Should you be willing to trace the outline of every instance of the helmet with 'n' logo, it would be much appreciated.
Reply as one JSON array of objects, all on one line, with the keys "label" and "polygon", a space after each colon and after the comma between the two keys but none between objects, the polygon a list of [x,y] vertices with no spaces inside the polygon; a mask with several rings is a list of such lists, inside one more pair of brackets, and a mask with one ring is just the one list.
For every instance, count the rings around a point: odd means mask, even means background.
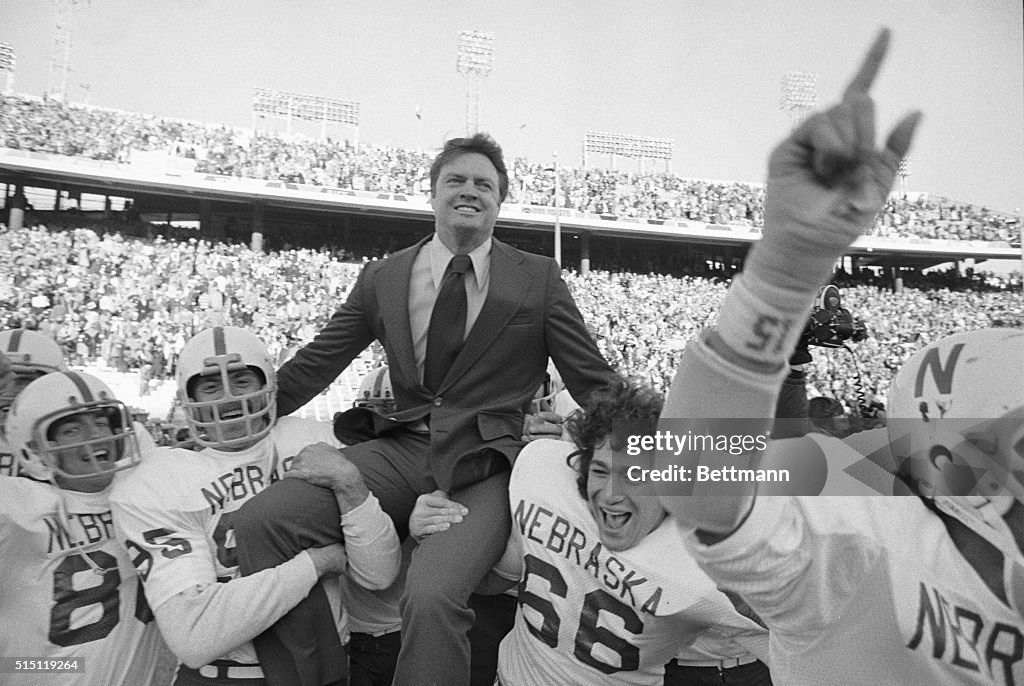
[{"label": "helmet with 'n' logo", "polygon": [[904,363],[893,382],[889,397],[888,427],[891,450],[902,475],[916,492],[925,496],[948,495],[1014,496],[1024,502],[1024,329],[997,328],[955,334],[928,345]]}]

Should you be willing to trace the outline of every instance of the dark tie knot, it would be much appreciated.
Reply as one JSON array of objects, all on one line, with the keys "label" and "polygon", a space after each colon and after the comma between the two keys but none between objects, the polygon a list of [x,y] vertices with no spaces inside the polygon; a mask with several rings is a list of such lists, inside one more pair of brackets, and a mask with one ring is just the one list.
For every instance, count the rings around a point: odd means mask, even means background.
[{"label": "dark tie knot", "polygon": [[473,271],[472,262],[470,256],[463,254],[452,256],[446,272],[450,274],[453,273],[463,275]]}]

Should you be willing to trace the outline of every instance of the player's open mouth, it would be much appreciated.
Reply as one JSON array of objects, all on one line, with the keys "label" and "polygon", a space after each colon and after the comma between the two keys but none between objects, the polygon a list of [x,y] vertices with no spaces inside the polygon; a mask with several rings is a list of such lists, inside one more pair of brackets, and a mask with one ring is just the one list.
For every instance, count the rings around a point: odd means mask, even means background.
[{"label": "player's open mouth", "polygon": [[87,463],[98,462],[107,462],[112,461],[108,450],[95,450],[82,458],[82,461]]},{"label": "player's open mouth", "polygon": [[612,530],[617,530],[622,528],[628,522],[632,515],[630,512],[624,512],[610,511],[600,507],[600,510],[605,527]]},{"label": "player's open mouth", "polygon": [[462,205],[457,205],[454,209],[458,212],[463,213],[476,214],[480,212],[478,208],[470,206]]}]

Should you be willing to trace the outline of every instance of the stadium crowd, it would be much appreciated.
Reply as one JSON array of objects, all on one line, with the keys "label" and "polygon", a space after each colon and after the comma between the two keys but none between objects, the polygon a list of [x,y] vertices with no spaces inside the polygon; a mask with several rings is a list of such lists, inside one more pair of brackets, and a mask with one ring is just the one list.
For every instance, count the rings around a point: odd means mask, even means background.
[{"label": "stadium crowd", "polygon": [[[1012,684],[1024,679],[1022,409],[1024,326],[1017,288],[971,273],[833,272],[854,240],[872,227],[911,145],[921,112],[908,113],[876,149],[871,87],[891,37],[882,29],[838,104],[811,117],[774,148],[764,204],[767,230],[739,264],[718,268],[627,270],[598,258],[599,269],[579,274],[493,237],[510,182],[499,146],[487,133],[448,140],[428,171],[435,234],[369,265],[334,250],[291,248],[267,252],[209,237],[127,236],[110,224],[0,229],[0,402],[5,473],[0,477],[0,610],[20,620],[0,625],[1,652],[89,661],[96,671],[73,682],[83,685],[153,683],[164,646],[176,656],[175,685],[507,686],[875,683]],[[175,378],[190,445],[157,447],[103,381],[43,354],[56,340],[73,366],[98,358]],[[365,400],[327,422],[291,417],[377,340],[390,358]],[[884,398],[893,412],[874,430],[841,437],[840,415]],[[801,335],[810,305],[811,316],[849,312],[851,334]],[[720,218],[753,220],[744,194],[728,192],[707,205]],[[600,172],[594,210],[621,209],[621,177]],[[809,419],[815,430],[775,441],[778,418]],[[645,211],[657,211],[661,188],[640,179]],[[476,610],[474,597],[504,595],[502,613]],[[853,355],[819,349],[837,337],[857,341]],[[587,183],[566,188],[570,202],[594,200]],[[92,570],[95,585],[80,589],[74,575]],[[555,409],[568,393],[578,411]]]},{"label": "stadium crowd", "polygon": [[[0,95],[0,138],[7,147],[130,164],[133,151],[167,150],[169,154],[195,160],[196,172],[394,194],[425,195],[429,190],[428,174],[432,153],[339,140],[321,140],[157,117],[152,115],[77,106],[55,100]],[[518,158],[510,161],[509,202],[528,205],[556,206],[590,214],[658,220],[688,220],[698,222],[763,226],[763,186],[759,184],[684,179],[672,173],[558,166],[557,199],[554,166]],[[919,237],[958,240],[1007,241],[1019,245],[1019,230],[1014,217],[969,204],[921,195],[913,198],[892,197],[877,218],[872,235],[897,238]]]},{"label": "stadium crowd", "polygon": [[[99,221],[87,228],[60,229],[38,225],[17,230],[0,229],[0,325],[36,327],[59,342],[72,364],[85,365],[100,359],[120,371],[136,370],[155,380],[172,378],[178,354],[188,337],[209,325],[224,324],[246,327],[263,339],[273,357],[283,360],[291,349],[310,340],[346,295],[364,263],[339,250],[297,248],[256,254],[243,244],[196,239],[140,238],[110,231],[117,223]],[[1022,325],[1016,284],[999,277],[960,278],[954,271],[905,277],[906,287],[897,295],[868,272],[855,276],[840,274],[836,281],[844,287],[844,306],[867,325],[868,339],[851,345],[857,361],[845,350],[812,349],[814,360],[808,371],[810,395],[833,396],[852,413],[862,391],[868,400],[884,400],[893,371],[914,351],[951,332],[999,325]],[[684,276],[639,272],[610,266],[583,274],[567,271],[564,276],[601,351],[614,367],[626,374],[650,380],[660,391],[668,388],[683,346],[701,329],[712,324],[728,283],[728,275]]]}]

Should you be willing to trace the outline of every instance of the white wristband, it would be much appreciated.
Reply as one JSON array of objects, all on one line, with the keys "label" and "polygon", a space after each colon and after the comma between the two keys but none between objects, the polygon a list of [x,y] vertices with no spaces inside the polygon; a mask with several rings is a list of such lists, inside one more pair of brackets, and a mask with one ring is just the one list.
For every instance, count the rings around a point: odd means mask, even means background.
[{"label": "white wristband", "polygon": [[768,362],[785,362],[792,354],[807,321],[813,300],[814,294],[783,289],[760,281],[744,272],[735,278],[722,304],[716,329],[721,339],[736,353],[745,358]]}]

